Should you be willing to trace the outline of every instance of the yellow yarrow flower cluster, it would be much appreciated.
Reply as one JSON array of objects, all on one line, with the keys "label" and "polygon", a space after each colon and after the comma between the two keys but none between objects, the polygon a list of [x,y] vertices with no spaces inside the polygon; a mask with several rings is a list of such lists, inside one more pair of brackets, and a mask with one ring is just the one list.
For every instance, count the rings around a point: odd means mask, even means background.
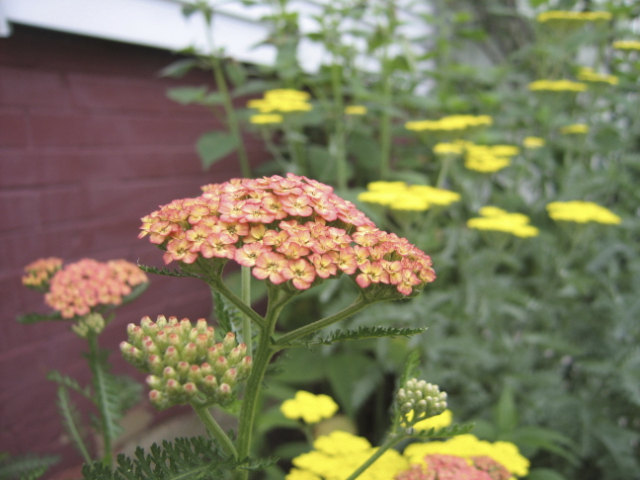
[{"label": "yellow yarrow flower cluster", "polygon": [[264,114],[260,114],[252,115],[249,120],[251,124],[277,124],[282,123],[284,119],[283,115],[279,114],[270,114],[266,113]]},{"label": "yellow yarrow flower cluster", "polygon": [[587,134],[589,130],[589,126],[585,124],[572,124],[560,128],[560,133],[565,134]]},{"label": "yellow yarrow flower cluster", "polygon": [[332,398],[324,394],[317,395],[304,391],[298,391],[295,395],[294,399],[284,401],[280,408],[285,417],[293,420],[301,419],[308,424],[313,424],[332,417],[338,409],[338,406]]},{"label": "yellow yarrow flower cluster", "polygon": [[456,201],[460,200],[460,194],[448,190],[436,188],[424,185],[413,185],[409,186],[404,182],[387,182],[379,181],[368,184],[368,191],[360,193],[357,197],[360,201],[388,206],[392,209],[397,210],[404,210],[423,211],[428,209],[432,205],[439,205],[446,206]]},{"label": "yellow yarrow flower cluster", "polygon": [[540,148],[544,146],[546,142],[543,138],[530,136],[529,137],[525,137],[523,140],[523,145],[525,148],[532,149]]},{"label": "yellow yarrow flower cluster", "polygon": [[263,99],[257,99],[251,100],[247,103],[247,107],[256,109],[263,114],[278,112],[285,113],[311,111],[312,105],[308,102],[310,95],[306,92],[290,89],[275,89],[266,91]]},{"label": "yellow yarrow flower cluster", "polygon": [[368,111],[366,106],[360,105],[352,105],[345,107],[344,112],[348,115],[365,115]]},{"label": "yellow yarrow flower cluster", "polygon": [[500,441],[492,443],[480,440],[472,434],[467,434],[458,436],[446,441],[436,441],[425,443],[415,443],[407,446],[403,455],[410,464],[416,464],[426,466],[424,459],[425,455],[436,454],[452,455],[467,459],[479,456],[488,456],[503,466],[513,475],[522,477],[527,475],[530,463],[528,459],[520,454],[519,450],[513,443]]},{"label": "yellow yarrow flower cluster", "polygon": [[540,80],[529,83],[528,89],[532,91],[542,91],[565,92],[582,92],[587,90],[588,86],[583,83],[566,80]]},{"label": "yellow yarrow flower cluster", "polygon": [[623,50],[640,50],[640,41],[634,40],[623,40],[619,41],[615,41],[612,45],[614,49]]},{"label": "yellow yarrow flower cluster", "polygon": [[511,145],[501,145],[487,146],[470,144],[466,146],[467,152],[465,158],[465,167],[469,169],[485,173],[495,172],[504,168],[510,165],[512,157],[519,153],[519,148]]},{"label": "yellow yarrow flower cluster", "polygon": [[[322,436],[314,441],[314,448],[311,452],[300,455],[292,460],[294,467],[285,478],[285,480],[344,480],[370,457],[378,449],[370,444],[366,439],[343,431],[335,431],[327,436]],[[357,478],[361,480],[391,480],[400,472],[408,468],[409,464],[403,456],[394,449],[389,449]]]},{"label": "yellow yarrow flower cluster", "polygon": [[[453,415],[451,411],[447,409],[440,414],[426,419],[416,423],[413,427],[414,430],[421,431],[427,431],[432,429],[438,430],[445,427],[450,426],[453,420]],[[413,411],[407,415],[410,421],[413,416]]]},{"label": "yellow yarrow flower cluster", "polygon": [[518,213],[509,213],[499,208],[492,206],[486,206],[481,208],[479,212],[482,217],[473,218],[467,221],[467,227],[482,230],[499,231],[509,233],[522,238],[537,236],[540,232],[537,228],[529,224],[530,220],[526,215]]},{"label": "yellow yarrow flower cluster", "polygon": [[440,156],[455,155],[462,155],[465,151],[468,145],[473,145],[473,143],[468,141],[462,140],[456,140],[450,143],[443,142],[438,143],[433,147],[433,151],[436,155]]},{"label": "yellow yarrow flower cluster", "polygon": [[476,127],[487,126],[492,125],[493,121],[491,117],[486,115],[477,116],[471,115],[450,115],[437,120],[428,120],[410,121],[405,123],[405,128],[409,130],[418,131],[438,131],[442,132],[457,131],[461,131]]},{"label": "yellow yarrow flower cluster", "polygon": [[617,85],[619,82],[619,78],[613,75],[601,74],[596,72],[589,67],[582,67],[578,73],[578,79],[583,81],[595,83],[607,83],[611,85]]},{"label": "yellow yarrow flower cluster", "polygon": [[592,202],[576,201],[570,201],[566,202],[555,202],[549,203],[546,207],[550,217],[557,221],[568,221],[580,223],[586,223],[591,221],[604,224],[621,224],[621,218],[606,208]]},{"label": "yellow yarrow flower cluster", "polygon": [[579,12],[572,11],[549,11],[538,14],[537,21],[541,23],[567,23],[580,24],[590,22],[609,21],[612,17],[612,13],[605,11]]},{"label": "yellow yarrow flower cluster", "polygon": [[24,269],[26,273],[22,278],[23,285],[38,290],[42,289],[46,292],[50,280],[62,267],[62,259],[55,257],[50,257],[48,258],[43,258],[35,261],[26,266]]}]

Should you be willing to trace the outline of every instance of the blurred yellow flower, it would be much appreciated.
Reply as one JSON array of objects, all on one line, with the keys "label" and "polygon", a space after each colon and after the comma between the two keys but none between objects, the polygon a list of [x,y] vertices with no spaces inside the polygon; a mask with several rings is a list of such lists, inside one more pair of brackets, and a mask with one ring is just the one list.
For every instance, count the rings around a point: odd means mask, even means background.
[{"label": "blurred yellow flower", "polygon": [[539,230],[529,224],[530,220],[526,215],[515,213],[509,213],[497,207],[491,206],[481,207],[479,212],[482,217],[473,218],[467,221],[467,227],[475,229],[506,232],[522,238],[537,236],[539,234]]},{"label": "blurred yellow flower", "polygon": [[587,134],[589,130],[589,126],[585,124],[572,124],[560,128],[560,133],[565,134]]},{"label": "blurred yellow flower", "polygon": [[625,50],[640,50],[640,41],[634,40],[623,40],[619,41],[615,41],[612,45],[614,49]]},{"label": "blurred yellow flower", "polygon": [[442,155],[440,156],[449,155],[461,155],[465,149],[464,145],[457,143],[437,143],[433,148],[433,152],[437,155]]},{"label": "blurred yellow flower", "polygon": [[601,74],[594,71],[589,67],[582,67],[578,73],[578,79],[583,81],[595,83],[607,83],[611,85],[617,85],[619,82],[618,77],[613,75]]},{"label": "blurred yellow flower", "polygon": [[303,419],[305,423],[311,424],[320,422],[322,419],[331,418],[339,408],[332,398],[324,394],[317,395],[304,391],[298,391],[295,395],[294,399],[285,400],[280,408],[285,417],[291,419]]},{"label": "blurred yellow flower", "polygon": [[566,80],[540,80],[529,83],[528,89],[532,91],[548,91],[561,92],[565,91],[576,92],[582,92],[587,90],[588,86],[583,83]]},{"label": "blurred yellow flower", "polygon": [[541,23],[552,22],[560,22],[583,23],[590,22],[607,21],[611,20],[612,16],[611,12],[603,11],[577,12],[576,11],[549,11],[538,14],[537,21]]},{"label": "blurred yellow flower", "polygon": [[423,211],[428,209],[430,205],[448,205],[460,199],[460,194],[446,190],[424,185],[415,185],[409,186],[404,182],[384,182],[380,181],[368,184],[368,190],[359,194],[357,198],[360,201],[388,206],[395,210],[406,210]]},{"label": "blurred yellow flower", "polygon": [[492,125],[493,121],[491,117],[486,115],[477,116],[471,115],[450,115],[437,120],[428,120],[410,121],[405,123],[405,128],[409,130],[418,131],[461,131],[475,127]]},{"label": "blurred yellow flower", "polygon": [[283,122],[284,118],[281,114],[257,114],[251,116],[249,120],[251,124],[278,124]]},{"label": "blurred yellow flower", "polygon": [[439,454],[452,455],[468,459],[480,456],[488,456],[506,468],[512,475],[521,476],[527,476],[529,468],[530,461],[520,453],[517,447],[513,443],[501,441],[492,443],[480,440],[472,434],[467,434],[458,436],[446,441],[434,441],[426,443],[414,443],[406,447],[404,451],[404,456],[410,464],[425,465],[424,456],[431,454]]},{"label": "blurred yellow flower", "polygon": [[495,172],[509,166],[511,162],[511,158],[519,153],[519,148],[511,145],[500,145],[488,146],[471,144],[467,146],[467,152],[465,158],[465,167],[469,169],[485,173]]},{"label": "blurred yellow flower", "polygon": [[[433,429],[437,430],[448,426],[452,424],[453,418],[453,413],[448,409],[438,415],[428,418],[417,423],[413,426],[414,430],[423,431],[427,431],[433,428]],[[413,415],[411,411],[409,415]]]},{"label": "blurred yellow flower", "polygon": [[621,224],[621,218],[606,208],[592,202],[576,201],[570,201],[566,202],[553,202],[548,204],[546,208],[551,218],[558,221],[568,221],[580,223],[586,223],[590,221],[605,224]]},{"label": "blurred yellow flower", "polygon": [[275,89],[266,91],[263,99],[257,99],[251,100],[247,103],[247,107],[256,109],[261,113],[267,113],[278,112],[285,113],[303,111],[308,111],[312,109],[312,105],[308,102],[310,95],[306,92],[290,89]]},{"label": "blurred yellow flower", "polygon": [[344,112],[345,110],[345,114],[350,115],[365,115],[368,111],[366,106],[360,105],[352,105],[345,107]]},{"label": "blurred yellow flower", "polygon": [[525,137],[523,141],[523,146],[526,148],[530,149],[534,149],[542,147],[545,145],[545,140],[543,139],[544,138],[528,136],[530,137]]}]

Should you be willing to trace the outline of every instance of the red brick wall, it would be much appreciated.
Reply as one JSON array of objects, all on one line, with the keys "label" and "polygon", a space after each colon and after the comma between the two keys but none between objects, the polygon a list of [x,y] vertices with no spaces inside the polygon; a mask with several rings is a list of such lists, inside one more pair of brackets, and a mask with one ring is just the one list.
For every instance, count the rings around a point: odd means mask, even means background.
[{"label": "red brick wall", "polygon": [[[64,323],[21,325],[14,320],[18,314],[33,311],[45,312],[42,295],[22,287],[20,282],[23,266],[38,258],[58,255],[68,262],[87,257],[103,260],[122,258],[147,264],[161,265],[161,253],[147,241],[137,239],[140,217],[175,198],[198,195],[200,185],[240,176],[235,156],[219,162],[210,173],[203,173],[193,145],[202,132],[221,127],[204,108],[179,106],[164,97],[168,86],[209,83],[209,75],[199,71],[180,81],[157,78],[158,71],[177,58],[169,52],[16,25],[13,35],[0,41],[0,309],[3,326],[0,336],[0,449],[15,455],[30,452],[63,454],[63,467],[81,461],[71,446],[64,443],[55,403],[55,386],[44,379],[47,372],[53,368],[86,382],[90,374],[80,354],[86,346]],[[211,304],[207,288],[195,280],[154,277],[150,288],[137,301],[119,310],[116,319],[101,337],[102,345],[115,350],[124,336],[124,325],[143,316],[163,314],[194,318],[209,315]],[[249,142],[248,150],[255,163],[266,156],[260,144]],[[117,373],[134,373],[116,354],[112,357]]]}]

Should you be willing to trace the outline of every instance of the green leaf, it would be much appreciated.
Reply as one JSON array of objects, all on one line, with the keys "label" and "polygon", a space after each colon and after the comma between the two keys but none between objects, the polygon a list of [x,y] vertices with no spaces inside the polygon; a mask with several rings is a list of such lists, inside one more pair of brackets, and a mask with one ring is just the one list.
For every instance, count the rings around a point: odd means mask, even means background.
[{"label": "green leaf", "polygon": [[91,457],[85,443],[85,434],[83,429],[79,411],[71,401],[67,389],[61,385],[58,389],[57,393],[58,397],[58,402],[57,402],[63,425],[73,442],[75,446],[81,454],[86,462],[91,462]]},{"label": "green leaf", "polygon": [[161,70],[159,75],[162,77],[181,78],[193,68],[199,65],[199,61],[196,59],[183,59],[172,63]]},{"label": "green leaf", "polygon": [[231,332],[236,334],[240,334],[242,330],[242,325],[244,316],[241,311],[224,296],[214,289],[211,289],[213,300],[214,298],[214,312],[218,320],[218,323],[224,334]]},{"label": "green leaf", "polygon": [[230,59],[224,63],[224,69],[233,86],[236,87],[243,85],[247,79],[247,73],[245,67],[240,63],[234,60]]},{"label": "green leaf", "polygon": [[408,337],[422,333],[427,330],[427,327],[413,328],[371,326],[362,326],[355,330],[336,330],[326,337],[315,338],[309,341],[301,341],[290,345],[293,346],[299,346],[329,345],[337,342],[341,342],[351,340],[357,340],[373,338],[381,338],[388,337],[392,338],[399,337]]},{"label": "green leaf", "polygon": [[232,97],[236,98],[254,94],[261,93],[267,90],[275,88],[277,85],[277,83],[263,80],[249,80],[244,84],[235,88],[232,93]]},{"label": "green leaf", "polygon": [[186,277],[197,278],[202,278],[194,273],[183,272],[179,270],[172,270],[165,268],[160,268],[139,264],[138,263],[138,267],[142,270],[147,273],[151,273],[166,276],[180,278]]},{"label": "green leaf", "polygon": [[53,312],[55,313],[45,314],[30,313],[18,316],[16,319],[18,323],[25,324],[30,324],[48,321],[62,320],[63,318],[59,312]]},{"label": "green leaf", "polygon": [[201,158],[203,169],[207,169],[216,162],[233,152],[237,147],[237,143],[235,137],[229,133],[222,131],[213,131],[204,134],[197,140],[197,150]]},{"label": "green leaf", "polygon": [[511,432],[515,429],[518,423],[517,415],[514,396],[512,389],[508,384],[503,389],[499,400],[494,412],[495,423],[498,429],[499,435]]},{"label": "green leaf", "polygon": [[447,438],[459,435],[466,434],[473,430],[475,424],[472,423],[468,424],[453,424],[447,427],[442,428],[437,430],[433,428],[427,431],[423,431],[412,433],[410,437],[424,439],[443,438]]},{"label": "green leaf", "polygon": [[204,103],[206,93],[208,90],[207,85],[197,86],[198,87],[193,86],[177,87],[170,89],[166,92],[167,97],[183,105],[186,105],[194,103]]},{"label": "green leaf", "polygon": [[327,372],[332,389],[338,401],[349,417],[354,418],[358,406],[354,400],[354,385],[369,373],[373,369],[380,370],[374,359],[362,354],[351,353],[349,354],[335,354],[327,358]]},{"label": "green leaf", "polygon": [[149,282],[144,282],[134,287],[130,293],[122,298],[122,302],[118,306],[126,304],[131,302],[140,296],[149,286]]},{"label": "green leaf", "polygon": [[0,459],[0,480],[12,480],[16,478],[23,480],[40,478],[50,467],[56,464],[60,461],[60,457],[56,456],[39,456],[32,454],[21,455],[23,456],[10,457],[4,454]]},{"label": "green leaf", "polygon": [[528,475],[526,480],[566,480],[566,478],[554,470],[546,468],[537,468],[531,470]]},{"label": "green leaf", "polygon": [[70,377],[62,375],[61,373],[55,370],[53,370],[48,373],[46,378],[51,381],[56,382],[58,385],[66,387],[79,393],[87,398],[92,399],[92,395],[91,390],[89,386],[81,387],[76,380]]}]

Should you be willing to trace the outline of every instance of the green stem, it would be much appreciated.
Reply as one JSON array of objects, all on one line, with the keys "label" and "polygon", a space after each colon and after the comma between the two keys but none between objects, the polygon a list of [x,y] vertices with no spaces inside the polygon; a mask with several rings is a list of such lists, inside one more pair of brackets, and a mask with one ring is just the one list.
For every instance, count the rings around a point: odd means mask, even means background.
[{"label": "green stem", "polygon": [[390,112],[391,104],[391,85],[389,69],[387,57],[387,49],[385,46],[382,62],[383,104],[383,110],[381,119],[380,132],[381,153],[380,162],[380,176],[382,180],[386,180],[389,176],[390,172],[391,133],[391,116]]},{"label": "green stem", "polygon": [[[247,306],[251,307],[251,271],[249,267],[241,266],[241,299]],[[252,340],[251,319],[246,313],[243,317],[242,330],[243,341],[247,347],[247,355],[252,357]]]},{"label": "green stem", "polygon": [[112,441],[116,437],[116,433],[113,429],[116,424],[116,420],[109,409],[107,396],[106,373],[100,364],[99,351],[96,333],[89,333],[87,339],[89,346],[89,352],[88,356],[89,366],[92,371],[95,391],[95,401],[98,407],[102,429],[102,434],[104,446],[104,452],[102,460],[103,464],[110,466],[112,461]]},{"label": "green stem", "polygon": [[295,340],[311,334],[325,327],[348,317],[367,306],[373,302],[365,300],[361,295],[349,306],[339,312],[292,331],[279,338],[274,344],[279,349],[285,348],[291,344]]},{"label": "green stem", "polygon": [[246,178],[251,178],[251,170],[246,151],[240,131],[239,123],[223,70],[220,59],[212,52],[211,57],[211,61],[214,73],[215,81],[219,91],[222,95],[225,112],[227,116],[228,124],[231,133],[235,140],[242,174]]},{"label": "green stem", "polygon": [[380,447],[368,459],[349,476],[346,480],[354,480],[360,475],[379,458],[388,450],[394,445],[407,436],[401,435],[394,436],[390,435]]},{"label": "green stem", "polygon": [[331,74],[333,101],[333,105],[335,121],[335,132],[330,149],[336,162],[336,177],[337,187],[339,191],[346,191],[348,178],[345,147],[345,137],[344,108],[342,86],[342,76],[340,70],[340,66],[336,63],[334,57],[334,62],[331,69]]},{"label": "green stem", "polygon": [[217,440],[228,455],[234,458],[238,458],[237,452],[232,442],[212,416],[208,408],[191,404],[192,407],[209,432],[212,438]]},{"label": "green stem", "polygon": [[249,306],[232,291],[227,287],[221,279],[215,279],[209,278],[210,285],[221,294],[225,296],[230,301],[243,313],[256,323],[261,328],[265,328],[265,319],[262,317]]},{"label": "green stem", "polygon": [[446,180],[447,175],[453,160],[449,154],[443,158],[441,168],[437,180],[436,184],[436,188],[442,188]]},{"label": "green stem", "polygon": [[296,169],[295,174],[300,175],[304,175],[307,173],[306,171],[303,152],[301,150],[301,145],[299,141],[294,138],[297,133],[289,126],[284,124],[285,137],[289,151],[291,156],[291,160]]}]

